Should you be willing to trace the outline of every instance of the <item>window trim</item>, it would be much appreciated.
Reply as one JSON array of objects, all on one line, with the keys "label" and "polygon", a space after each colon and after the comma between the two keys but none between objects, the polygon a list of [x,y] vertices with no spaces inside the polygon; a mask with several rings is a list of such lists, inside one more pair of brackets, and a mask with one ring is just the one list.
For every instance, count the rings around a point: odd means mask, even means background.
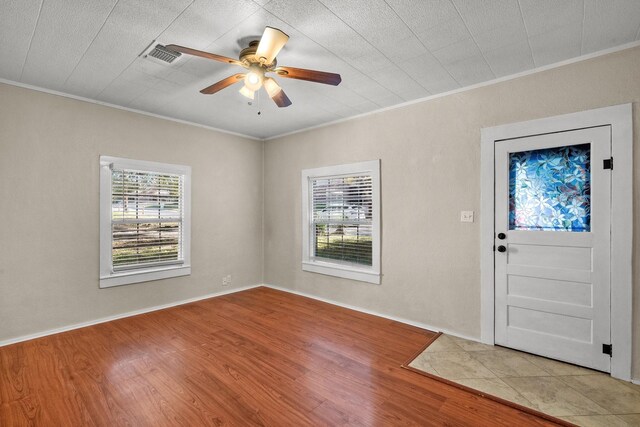
[{"label": "window trim", "polygon": [[[317,273],[376,284],[380,284],[381,279],[380,266],[380,242],[381,238],[380,227],[380,160],[378,160],[302,170],[301,176],[302,202],[302,270]],[[371,175],[372,181],[372,266],[370,267],[333,262],[327,259],[317,259],[311,256],[313,252],[312,229],[313,225],[312,216],[311,179],[323,177],[344,176],[363,174]]]},{"label": "window trim", "polygon": [[[191,167],[187,166],[121,158],[108,156],[100,156],[100,254],[99,287],[105,288],[187,275],[191,274],[190,256],[191,218]],[[161,173],[179,174],[183,176],[183,198],[182,243],[183,263],[178,265],[157,266],[157,265],[144,268],[125,270],[114,272],[112,266],[111,198],[112,197],[111,168],[112,164],[119,168]]]}]

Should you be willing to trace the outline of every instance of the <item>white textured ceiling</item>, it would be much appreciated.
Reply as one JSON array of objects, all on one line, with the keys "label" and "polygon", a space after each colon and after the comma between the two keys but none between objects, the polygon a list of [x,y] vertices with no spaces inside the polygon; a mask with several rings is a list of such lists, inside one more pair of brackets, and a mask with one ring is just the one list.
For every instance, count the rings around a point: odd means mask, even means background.
[{"label": "white textured ceiling", "polygon": [[[262,138],[329,122],[565,60],[640,39],[640,0],[224,0],[0,0],[0,74],[1,78]],[[163,44],[178,44],[233,57],[252,39],[258,39],[266,25],[279,28],[290,35],[290,40],[278,57],[278,64],[341,73],[343,81],[338,87],[280,78],[279,82],[294,105],[279,110],[264,93],[250,106],[234,85],[214,95],[201,95],[198,90],[241,70],[234,66],[185,55],[174,65],[160,65],[139,56],[154,39]]]}]

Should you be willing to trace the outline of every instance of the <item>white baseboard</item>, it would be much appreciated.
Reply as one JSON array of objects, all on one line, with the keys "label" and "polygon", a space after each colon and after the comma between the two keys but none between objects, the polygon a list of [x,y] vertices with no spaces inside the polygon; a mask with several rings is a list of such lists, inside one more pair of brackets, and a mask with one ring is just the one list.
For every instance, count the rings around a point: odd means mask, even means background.
[{"label": "white baseboard", "polygon": [[[334,305],[369,314],[407,324],[431,331],[438,332],[476,342],[481,343],[483,342],[479,338],[466,336],[457,332],[410,320],[390,315],[384,314],[378,312],[347,304],[303,292],[268,284],[263,284],[264,287],[268,287],[273,289],[298,295],[324,302]],[[630,379],[629,381],[634,384],[640,385],[640,379]]]},{"label": "white baseboard", "polygon": [[[353,310],[396,321],[431,331],[440,332],[457,337],[477,342],[481,342],[479,338],[467,336],[453,331],[395,316],[385,314],[329,299],[306,293],[290,289],[268,284],[258,284],[218,292],[146,308],[74,324],[0,341],[0,347],[68,331],[111,321],[168,308],[202,300],[234,293],[256,288],[262,286],[328,303],[334,305]],[[631,379],[630,381],[634,384],[640,385],[640,379]]]},{"label": "white baseboard", "polygon": [[251,286],[240,287],[209,294],[173,302],[161,305],[154,306],[115,315],[100,318],[84,322],[69,325],[44,331],[8,339],[0,341],[0,347],[34,339],[50,335],[68,331],[106,322],[168,308],[215,297],[238,292],[262,286],[263,285],[249,285]]},{"label": "white baseboard", "polygon": [[297,291],[269,284],[257,284],[213,293],[160,305],[145,308],[74,324],[64,326],[0,341],[0,347],[59,333],[133,316],[202,300],[247,290],[262,286],[285,292],[302,296],[331,304],[407,324],[435,332],[442,332],[454,336],[473,341],[479,342],[478,338],[467,336],[456,332],[415,321],[385,314],[325,298],[319,297],[315,295]]},{"label": "white baseboard", "polygon": [[277,290],[294,294],[306,297],[356,311],[365,313],[414,326],[434,332],[441,332],[453,336],[476,342],[481,342],[479,337],[472,337],[453,331],[422,323],[399,317],[381,313],[360,307],[342,303],[337,301],[298,291],[269,284],[263,284],[263,286]]}]

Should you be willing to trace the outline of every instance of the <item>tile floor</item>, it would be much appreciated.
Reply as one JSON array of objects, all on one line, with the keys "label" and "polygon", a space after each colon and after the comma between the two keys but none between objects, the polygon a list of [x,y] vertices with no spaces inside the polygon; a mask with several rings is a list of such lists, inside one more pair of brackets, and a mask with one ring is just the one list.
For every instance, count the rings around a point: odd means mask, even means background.
[{"label": "tile floor", "polygon": [[640,426],[640,386],[615,379],[606,374],[569,364],[497,346],[491,346],[443,334],[411,362],[409,366],[472,388],[543,412],[582,426]]}]

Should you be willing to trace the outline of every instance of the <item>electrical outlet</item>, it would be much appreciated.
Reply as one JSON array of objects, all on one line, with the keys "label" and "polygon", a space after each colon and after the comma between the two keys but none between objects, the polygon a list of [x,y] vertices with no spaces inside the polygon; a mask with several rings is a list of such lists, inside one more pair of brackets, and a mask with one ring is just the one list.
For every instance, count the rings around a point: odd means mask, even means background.
[{"label": "electrical outlet", "polygon": [[227,287],[231,285],[231,275],[226,275],[228,276],[224,276],[222,280],[222,285],[223,287]]},{"label": "electrical outlet", "polygon": [[460,221],[463,222],[470,222],[470,223],[474,222],[474,211],[461,211]]}]

